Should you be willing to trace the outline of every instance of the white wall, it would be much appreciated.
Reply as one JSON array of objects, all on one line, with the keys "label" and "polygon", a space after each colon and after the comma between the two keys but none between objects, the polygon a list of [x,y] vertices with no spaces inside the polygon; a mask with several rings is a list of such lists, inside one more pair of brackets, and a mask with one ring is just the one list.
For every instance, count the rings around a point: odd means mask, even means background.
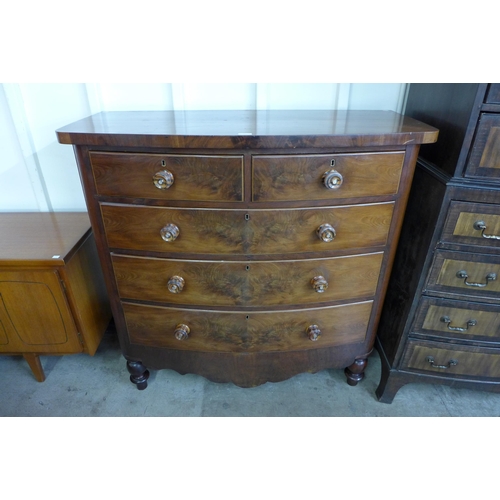
[{"label": "white wall", "polygon": [[380,109],[402,112],[407,84],[268,84],[264,83],[252,84],[241,83],[223,84],[114,84],[108,83],[86,84],[22,84],[10,83],[0,85],[0,211],[85,211],[85,203],[72,147],[57,143],[55,129],[99,111],[172,109],[177,110],[192,109]]}]

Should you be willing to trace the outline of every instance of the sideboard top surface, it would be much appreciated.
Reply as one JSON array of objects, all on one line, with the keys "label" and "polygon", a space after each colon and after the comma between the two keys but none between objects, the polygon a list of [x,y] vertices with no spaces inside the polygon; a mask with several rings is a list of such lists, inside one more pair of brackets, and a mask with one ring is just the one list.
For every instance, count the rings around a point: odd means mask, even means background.
[{"label": "sideboard top surface", "polygon": [[229,110],[223,111],[191,110],[187,111],[131,111],[103,112],[90,116],[59,129],[56,134],[60,143],[93,146],[197,148],[279,148],[401,146],[436,142],[438,133],[437,129],[416,120],[391,111],[335,110],[271,110],[243,111]]},{"label": "sideboard top surface", "polygon": [[0,260],[2,266],[14,266],[22,262],[24,266],[28,264],[50,266],[60,266],[71,256],[72,252],[79,241],[85,238],[90,231],[90,222],[87,212],[6,212],[0,214],[0,233],[1,237],[0,250]]}]

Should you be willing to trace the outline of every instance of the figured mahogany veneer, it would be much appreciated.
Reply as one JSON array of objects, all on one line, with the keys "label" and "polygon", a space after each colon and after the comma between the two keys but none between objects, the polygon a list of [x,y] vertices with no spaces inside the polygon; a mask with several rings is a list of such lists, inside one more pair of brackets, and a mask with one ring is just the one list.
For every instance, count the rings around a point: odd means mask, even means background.
[{"label": "figured mahogany veneer", "polygon": [[313,372],[329,368],[344,368],[350,386],[361,380],[372,345],[420,143],[435,142],[438,130],[392,112],[296,111],[189,111],[180,113],[170,112],[101,113],[58,130],[59,142],[75,145],[78,164],[106,278],[120,341],[132,382],[140,389],[146,388],[150,369],[171,368],[182,373],[195,372],[217,382],[231,382],[246,387],[284,379],[305,371]]}]

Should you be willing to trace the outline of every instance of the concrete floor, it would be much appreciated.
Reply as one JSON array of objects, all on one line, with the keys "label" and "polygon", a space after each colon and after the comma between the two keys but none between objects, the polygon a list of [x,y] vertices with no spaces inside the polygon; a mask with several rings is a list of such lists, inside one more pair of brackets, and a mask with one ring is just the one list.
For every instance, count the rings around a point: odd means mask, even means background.
[{"label": "concrete floor", "polygon": [[92,357],[82,354],[62,356],[41,356],[46,376],[46,382],[37,383],[23,358],[16,356],[0,356],[0,370],[3,379],[0,388],[0,416],[36,416],[67,417],[72,416],[117,417],[121,416],[234,417],[246,416],[251,417],[425,417],[496,417],[500,416],[500,394],[451,388],[427,384],[409,384],[400,389],[391,405],[379,403],[374,395],[380,376],[380,360],[376,352],[370,357],[364,380],[355,387],[347,386],[342,370],[327,370],[314,374],[301,374],[280,383],[268,383],[255,388],[245,389],[229,384],[216,384],[196,375],[182,375],[170,370],[152,371],[147,390],[139,391],[130,382],[124,359],[121,354],[115,334],[112,330],[106,333],[96,354]]}]

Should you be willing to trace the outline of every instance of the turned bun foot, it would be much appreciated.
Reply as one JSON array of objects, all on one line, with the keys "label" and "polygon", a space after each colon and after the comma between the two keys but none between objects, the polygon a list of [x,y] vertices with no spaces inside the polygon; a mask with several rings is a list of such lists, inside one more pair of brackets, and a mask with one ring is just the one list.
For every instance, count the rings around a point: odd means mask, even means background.
[{"label": "turned bun foot", "polygon": [[363,359],[359,359],[355,360],[353,364],[345,368],[344,372],[346,376],[347,380],[347,384],[351,386],[356,386],[364,377],[364,371],[367,365],[367,358]]},{"label": "turned bun foot", "polygon": [[130,374],[130,379],[132,383],[136,385],[138,390],[143,390],[147,388],[147,381],[150,375],[149,371],[146,368],[140,361],[135,361],[127,360],[127,368]]}]

